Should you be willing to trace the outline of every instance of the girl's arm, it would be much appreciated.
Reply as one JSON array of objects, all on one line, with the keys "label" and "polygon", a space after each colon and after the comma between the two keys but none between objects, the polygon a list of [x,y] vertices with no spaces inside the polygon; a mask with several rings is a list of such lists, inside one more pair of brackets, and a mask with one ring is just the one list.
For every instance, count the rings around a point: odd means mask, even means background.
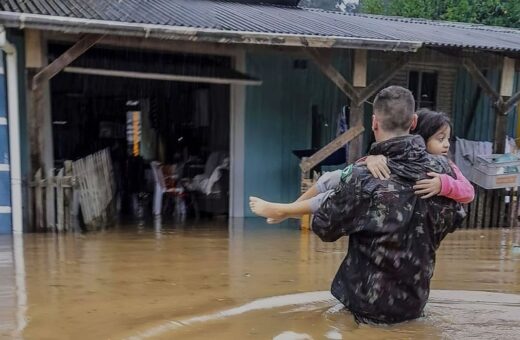
[{"label": "girl's arm", "polygon": [[456,179],[446,174],[442,174],[440,177],[441,185],[441,190],[439,195],[447,197],[461,203],[470,203],[474,198],[474,188],[472,184],[466,179],[457,166],[452,162],[450,162],[450,166],[451,166],[456,176]]},{"label": "girl's arm", "polygon": [[382,155],[370,155],[357,160],[356,164],[366,165],[368,169],[374,177],[383,180],[390,178],[390,170],[387,164],[387,158]]}]

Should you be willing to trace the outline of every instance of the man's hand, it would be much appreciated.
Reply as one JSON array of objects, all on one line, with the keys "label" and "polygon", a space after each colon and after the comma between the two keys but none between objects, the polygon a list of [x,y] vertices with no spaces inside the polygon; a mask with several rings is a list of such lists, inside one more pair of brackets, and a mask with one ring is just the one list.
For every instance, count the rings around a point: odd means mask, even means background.
[{"label": "man's hand", "polygon": [[366,165],[368,169],[374,177],[383,180],[390,178],[390,170],[387,165],[387,160],[385,156],[381,155],[370,155],[365,158],[360,164]]},{"label": "man's hand", "polygon": [[427,175],[433,178],[421,180],[416,182],[416,185],[412,187],[415,191],[415,194],[420,195],[422,199],[429,198],[439,194],[441,191],[442,186],[441,185],[440,174],[432,172],[427,173]]}]

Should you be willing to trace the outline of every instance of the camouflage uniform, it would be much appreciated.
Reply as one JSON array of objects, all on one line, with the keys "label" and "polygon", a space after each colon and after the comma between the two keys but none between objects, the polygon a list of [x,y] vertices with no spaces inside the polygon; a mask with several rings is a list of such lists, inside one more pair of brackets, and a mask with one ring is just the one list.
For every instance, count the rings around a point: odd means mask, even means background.
[{"label": "camouflage uniform", "polygon": [[331,288],[332,294],[352,312],[358,321],[381,323],[395,323],[420,317],[428,298],[430,281],[434,271],[435,253],[444,237],[462,223],[464,212],[459,204],[447,198],[438,196],[425,200],[415,195],[412,187],[417,180],[426,178],[426,172],[447,173],[454,176],[445,156],[432,156],[426,152],[423,138],[409,135],[395,138],[374,145],[369,154],[386,156],[392,174],[390,180],[380,180],[373,177],[364,165],[351,165],[343,171],[341,181],[337,189],[329,193],[313,217],[312,229],[323,241],[332,242],[343,236],[349,235],[348,253],[336,275]]}]

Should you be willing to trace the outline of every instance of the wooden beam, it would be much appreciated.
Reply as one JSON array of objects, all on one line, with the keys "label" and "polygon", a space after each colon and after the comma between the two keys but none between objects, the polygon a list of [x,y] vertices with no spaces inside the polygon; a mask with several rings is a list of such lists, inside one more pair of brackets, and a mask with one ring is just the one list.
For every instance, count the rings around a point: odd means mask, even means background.
[{"label": "wooden beam", "polygon": [[516,93],[504,103],[505,108],[505,112],[509,111],[516,103],[520,101],[520,91]]},{"label": "wooden beam", "polygon": [[355,89],[331,63],[330,56],[325,55],[324,53],[316,49],[310,48],[306,50],[309,56],[320,69],[344,94],[354,102],[358,102],[358,95]]},{"label": "wooden beam", "polygon": [[468,58],[463,58],[463,65],[470,74],[474,80],[478,83],[486,94],[491,97],[494,102],[499,102],[501,99],[500,95],[493,88],[489,82],[486,78],[480,71],[472,60]]},{"label": "wooden beam", "polygon": [[89,35],[84,36],[77,42],[65,52],[35,75],[32,81],[32,86],[33,90],[37,88],[42,82],[48,81],[52,78],[67,66],[89,49],[101,39],[104,35]]},{"label": "wooden beam", "polygon": [[[364,110],[363,103],[374,94],[400,70],[408,63],[409,57],[406,55],[402,57],[386,72],[381,75],[376,79],[366,88],[352,86],[332,64],[329,56],[316,49],[308,49],[307,52],[320,69],[351,101],[350,122],[351,126],[362,126],[363,122]],[[366,84],[366,51],[362,52],[356,52],[354,63],[354,80],[358,85]],[[356,160],[361,156],[362,146],[362,141],[358,139],[353,141],[350,146],[349,161]],[[338,146],[331,153],[343,145]]]},{"label": "wooden beam", "polygon": [[353,87],[367,87],[367,50],[362,50],[358,49],[354,51],[354,59],[353,82]]},{"label": "wooden beam", "polygon": [[503,59],[503,64],[501,77],[500,94],[502,96],[508,97],[512,96],[513,92],[514,83],[515,67],[515,60],[511,58],[505,57]]},{"label": "wooden beam", "polygon": [[318,151],[310,157],[301,162],[300,167],[303,172],[308,172],[318,164],[347,143],[355,138],[359,135],[364,132],[364,127],[360,125],[351,128]]},{"label": "wooden beam", "polygon": [[389,67],[387,71],[383,73],[369,84],[369,86],[362,90],[359,95],[359,103],[362,103],[366,101],[380,89],[398,73],[402,68],[406,66],[409,61],[409,55],[404,55],[399,58],[396,62]]},{"label": "wooden beam", "polygon": [[148,79],[170,81],[200,83],[223,84],[250,85],[261,85],[262,81],[258,79],[246,79],[227,77],[229,78],[208,77],[184,75],[168,74],[145,72],[114,70],[95,68],[73,67],[65,67],[62,72],[70,73],[102,76],[117,77],[140,79]]},{"label": "wooden beam", "polygon": [[[493,152],[496,153],[501,154],[505,153],[506,146],[505,144],[505,140],[507,133],[507,114],[510,109],[520,98],[520,91],[513,96],[514,76],[514,72],[515,63],[514,59],[504,57],[503,61],[502,74],[500,86],[500,95],[499,100],[496,101],[495,106],[496,120],[495,124]],[[509,100],[505,101],[506,97],[511,97]]]}]

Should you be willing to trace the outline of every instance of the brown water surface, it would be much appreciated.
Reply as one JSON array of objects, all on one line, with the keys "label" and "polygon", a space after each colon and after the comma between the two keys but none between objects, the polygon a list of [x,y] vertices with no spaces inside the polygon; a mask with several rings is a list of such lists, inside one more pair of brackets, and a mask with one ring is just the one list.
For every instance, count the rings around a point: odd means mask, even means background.
[{"label": "brown water surface", "polygon": [[361,337],[367,339],[456,339],[472,337],[489,339],[520,338],[520,249],[513,246],[520,243],[520,229],[462,230],[450,235],[443,243],[438,253],[436,270],[432,283],[433,291],[423,319],[391,327],[358,326],[328,293],[331,281],[346,251],[347,238],[334,243],[324,243],[312,234],[299,231],[294,225],[268,226],[260,219],[241,219],[228,222],[208,222],[196,225],[125,225],[103,232],[84,234],[30,234],[14,237],[0,235],[0,338],[53,339],[118,339],[122,338],[203,339],[357,339]]}]

